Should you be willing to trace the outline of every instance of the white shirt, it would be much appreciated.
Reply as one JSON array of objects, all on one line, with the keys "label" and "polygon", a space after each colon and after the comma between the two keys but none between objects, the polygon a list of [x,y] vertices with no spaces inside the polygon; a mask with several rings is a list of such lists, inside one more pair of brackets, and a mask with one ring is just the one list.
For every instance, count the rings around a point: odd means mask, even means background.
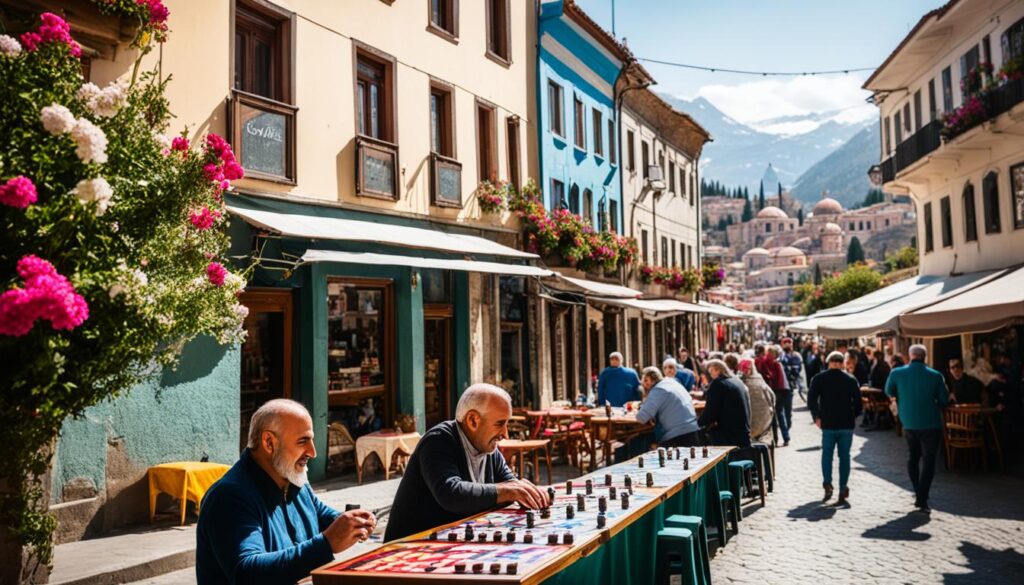
[{"label": "white shirt", "polygon": [[466,455],[467,464],[469,471],[471,481],[475,483],[484,483],[486,475],[485,468],[489,453],[484,453],[477,450],[465,435],[461,427],[461,423],[457,423],[459,437]]}]

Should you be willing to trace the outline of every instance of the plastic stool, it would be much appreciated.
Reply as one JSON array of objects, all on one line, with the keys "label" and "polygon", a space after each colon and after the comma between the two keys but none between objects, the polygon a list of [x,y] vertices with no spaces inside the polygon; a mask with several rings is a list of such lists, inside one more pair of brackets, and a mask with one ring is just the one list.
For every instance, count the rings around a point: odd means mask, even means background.
[{"label": "plastic stool", "polygon": [[733,492],[726,490],[721,490],[719,494],[723,510],[721,525],[724,529],[725,519],[724,509],[729,506],[729,518],[732,524],[733,532],[738,535],[739,530],[738,526],[741,515],[739,504],[733,497]]},{"label": "plastic stool", "polygon": [[665,521],[665,528],[682,528],[688,530],[695,535],[696,543],[696,554],[700,569],[698,576],[700,577],[699,585],[711,585],[711,579],[707,533],[703,520],[700,516],[678,515],[669,516]]},{"label": "plastic stool", "polygon": [[657,533],[656,558],[656,577],[655,584],[660,585],[669,585],[672,581],[672,576],[681,575],[683,585],[698,585],[698,578],[694,553],[696,544],[692,531],[681,528],[665,528]]},{"label": "plastic stool", "polygon": [[[728,464],[730,489],[733,495],[733,499],[738,508],[742,501],[743,490],[744,486],[751,486],[752,482],[752,475],[754,467],[753,461],[747,460],[732,461]],[[740,514],[740,520],[742,520],[742,514]]]},{"label": "plastic stool", "polygon": [[774,490],[774,467],[771,456],[770,446],[765,443],[753,443],[751,447],[759,453],[761,461],[761,467],[764,471],[764,476],[767,483],[767,491],[771,494]]}]

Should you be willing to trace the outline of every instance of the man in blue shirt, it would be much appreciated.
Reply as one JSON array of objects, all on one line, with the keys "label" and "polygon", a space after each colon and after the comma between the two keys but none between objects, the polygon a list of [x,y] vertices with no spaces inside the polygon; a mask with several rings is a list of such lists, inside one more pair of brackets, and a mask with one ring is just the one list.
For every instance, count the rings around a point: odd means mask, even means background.
[{"label": "man in blue shirt", "polygon": [[688,392],[673,377],[663,377],[660,371],[654,367],[644,368],[643,385],[648,394],[637,413],[636,418],[638,422],[645,423],[656,420],[664,431],[659,443],[661,447],[695,446],[699,444],[699,428],[693,403]]},{"label": "man in blue shirt", "polygon": [[692,392],[695,384],[696,378],[692,371],[680,365],[672,358],[667,358],[663,364],[663,368],[664,376],[675,378],[688,392]]},{"label": "man in blue shirt", "polygon": [[266,584],[291,584],[305,577],[314,569],[333,560],[334,555],[369,537],[376,525],[376,519],[370,511],[354,510],[342,514],[321,502],[308,485],[306,463],[316,456],[311,417],[300,403],[278,398],[265,403],[252,416],[247,447],[236,464],[203,497],[197,531],[196,573],[198,585],[255,583]]},{"label": "man in blue shirt", "polygon": [[926,513],[930,511],[928,504],[929,493],[935,470],[935,462],[942,440],[942,429],[943,425],[942,410],[948,403],[948,394],[942,374],[924,364],[927,352],[923,345],[914,345],[909,348],[910,364],[891,370],[884,392],[897,401],[898,414],[909,449],[908,471],[915,493],[915,507]]},{"label": "man in blue shirt", "polygon": [[627,402],[641,399],[639,389],[641,383],[636,371],[631,368],[622,366],[623,356],[618,352],[612,352],[609,356],[609,367],[605,368],[599,376],[597,398],[596,402],[598,406],[604,406],[606,401],[615,407],[621,407]]}]

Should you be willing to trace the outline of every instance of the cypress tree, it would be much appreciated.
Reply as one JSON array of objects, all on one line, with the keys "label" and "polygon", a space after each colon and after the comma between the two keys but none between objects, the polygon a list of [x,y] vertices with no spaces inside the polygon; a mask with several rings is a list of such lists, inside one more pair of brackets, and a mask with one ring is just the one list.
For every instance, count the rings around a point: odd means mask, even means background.
[{"label": "cypress tree", "polygon": [[804,220],[804,216],[803,209],[804,208],[800,207],[797,212],[797,216],[799,224],[799,226],[803,226]]},{"label": "cypress tree", "polygon": [[759,198],[758,203],[758,207],[759,211],[764,209],[765,205],[765,197],[763,181],[761,181],[760,186]]},{"label": "cypress tree", "polygon": [[742,214],[742,222],[747,222],[753,219],[753,214],[751,201],[746,198]]},{"label": "cypress tree", "polygon": [[782,198],[783,189],[780,181],[778,184],[778,195],[780,203],[781,206],[781,196]]},{"label": "cypress tree", "polygon": [[813,279],[813,283],[816,285],[820,285],[822,282],[822,275],[821,268],[820,264],[815,264],[815,267]]},{"label": "cypress tree", "polygon": [[847,263],[851,265],[856,263],[865,261],[865,256],[864,251],[858,238],[855,235],[851,240],[848,248],[847,259]]}]

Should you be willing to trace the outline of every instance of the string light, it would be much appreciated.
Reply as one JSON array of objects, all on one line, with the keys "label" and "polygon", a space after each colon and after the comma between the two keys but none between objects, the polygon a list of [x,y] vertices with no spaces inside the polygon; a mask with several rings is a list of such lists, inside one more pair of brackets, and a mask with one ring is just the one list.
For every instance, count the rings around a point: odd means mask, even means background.
[{"label": "string light", "polygon": [[640,61],[668,66],[698,70],[714,73],[719,72],[746,75],[754,75],[766,77],[771,76],[807,76],[841,74],[847,74],[857,72],[874,71],[876,67],[850,68],[834,70],[827,70],[796,72],[740,70],[680,63],[647,58],[639,58]]}]

